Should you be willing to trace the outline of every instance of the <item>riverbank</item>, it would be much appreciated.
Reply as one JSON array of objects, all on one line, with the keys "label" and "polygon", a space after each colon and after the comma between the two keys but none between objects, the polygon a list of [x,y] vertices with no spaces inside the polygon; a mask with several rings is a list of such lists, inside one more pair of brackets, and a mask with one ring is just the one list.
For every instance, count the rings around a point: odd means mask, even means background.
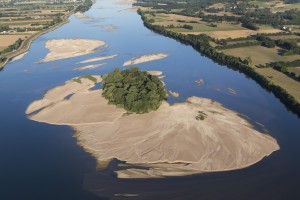
[{"label": "riverbank", "polygon": [[[13,58],[25,53],[29,50],[30,47],[32,42],[39,37],[60,27],[65,24],[69,22],[68,18],[76,12],[77,7],[70,12],[63,15],[62,20],[56,24],[55,24],[47,29],[44,30],[36,33],[27,38],[23,41],[22,42],[20,46],[17,50],[4,54],[0,57],[5,58],[6,58],[4,62],[0,62],[0,70],[2,70],[8,62],[12,60]],[[84,2],[81,4],[77,6],[84,5],[85,2]]]},{"label": "riverbank", "polygon": [[300,102],[279,85],[275,85],[272,80],[256,71],[255,68],[246,64],[239,58],[233,56],[227,55],[219,51],[214,47],[210,43],[210,37],[205,35],[187,35],[170,31],[162,26],[158,25],[154,25],[151,23],[149,21],[142,10],[138,10],[138,14],[142,16],[141,17],[146,27],[155,32],[171,38],[175,39],[181,43],[190,45],[196,50],[202,54],[210,58],[219,64],[224,65],[230,68],[238,71],[245,74],[253,79],[264,88],[269,91],[273,93],[285,106],[299,116],[300,116]]},{"label": "riverbank", "polygon": [[103,90],[92,90],[93,86],[102,81],[101,76],[86,76],[73,79],[62,85],[48,91],[43,98],[30,104],[26,112],[31,120],[58,125],[68,125],[75,129],[79,145],[92,154],[99,163],[115,158],[126,162],[127,168],[115,170],[119,178],[155,178],[169,176],[179,176],[205,172],[234,170],[247,167],[259,161],[273,152],[279,150],[279,146],[274,138],[266,134],[257,131],[244,119],[237,113],[225,108],[219,103],[206,98],[194,97],[188,98],[186,102],[170,105],[164,101],[159,109],[145,114],[128,114],[125,110],[110,104],[101,94]]},{"label": "riverbank", "polygon": [[24,40],[18,50],[11,52],[8,53],[3,55],[2,57],[6,57],[6,58],[5,62],[1,63],[0,64],[0,70],[4,68],[4,67],[9,61],[15,57],[25,53],[28,51],[32,42],[39,37],[60,27],[61,26],[69,22],[68,17],[74,13],[71,13],[64,17],[64,19],[59,23],[53,26],[48,29],[41,32],[39,32]]}]

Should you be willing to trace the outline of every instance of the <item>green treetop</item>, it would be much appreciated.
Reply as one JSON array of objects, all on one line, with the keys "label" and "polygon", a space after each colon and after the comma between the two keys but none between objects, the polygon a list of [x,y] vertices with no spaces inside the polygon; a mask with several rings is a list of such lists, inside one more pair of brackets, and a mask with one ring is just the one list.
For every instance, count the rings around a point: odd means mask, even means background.
[{"label": "green treetop", "polygon": [[103,76],[103,95],[109,102],[114,104],[119,107],[121,107],[131,112],[140,113],[144,113],[148,112],[152,110],[157,110],[167,95],[162,83],[158,77],[149,74],[145,71],[141,72],[139,68],[133,67],[126,70],[120,71],[117,68],[112,72]]}]

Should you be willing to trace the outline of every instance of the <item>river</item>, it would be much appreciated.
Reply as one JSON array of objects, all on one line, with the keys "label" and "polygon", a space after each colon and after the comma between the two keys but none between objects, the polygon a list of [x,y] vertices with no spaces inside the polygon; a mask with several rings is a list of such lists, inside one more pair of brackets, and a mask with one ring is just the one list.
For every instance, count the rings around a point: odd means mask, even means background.
[{"label": "river", "polygon": [[[215,63],[209,59],[202,56],[191,47],[182,44],[172,39],[156,34],[144,27],[139,15],[135,12],[124,10],[131,5],[117,5],[111,0],[98,0],[86,14],[95,20],[81,20],[74,16],[70,16],[70,22],[55,30],[40,37],[33,42],[28,53],[25,57],[20,60],[8,63],[0,73],[0,123],[1,127],[0,138],[0,199],[8,200],[15,199],[35,200],[102,199],[106,197],[116,199],[248,199],[300,199],[300,171],[300,121],[298,117],[287,109],[275,96],[241,73]],[[168,98],[169,103],[180,102],[193,95],[212,99],[221,103],[226,107],[249,117],[251,123],[259,129],[266,129],[271,135],[277,139],[281,149],[253,166],[244,169],[227,172],[213,173],[208,173],[184,177],[157,179],[122,180],[115,178],[111,171],[114,167],[113,162],[109,169],[103,172],[96,172],[96,161],[78,145],[73,137],[74,132],[69,126],[58,126],[35,122],[28,119],[25,113],[27,106],[33,101],[41,98],[46,91],[74,77],[89,74],[104,74],[111,71],[116,67],[125,68],[121,65],[127,60],[141,55],[161,52],[169,54],[167,58],[137,65],[143,70],[156,70],[163,71],[165,76],[164,80],[168,89],[180,92],[180,98]],[[38,63],[49,52],[45,47],[45,42],[50,39],[63,39],[66,38],[100,39],[104,41],[110,46],[88,55],[50,62]],[[79,66],[77,62],[97,56],[104,56],[116,54],[120,56],[105,61],[106,65],[93,69],[81,71],[75,71],[71,69]],[[194,82],[199,79],[203,79],[204,84],[200,86]],[[109,31],[105,26],[114,26]],[[234,90],[237,94],[231,94],[230,89]],[[128,193],[127,197],[121,196]]]}]

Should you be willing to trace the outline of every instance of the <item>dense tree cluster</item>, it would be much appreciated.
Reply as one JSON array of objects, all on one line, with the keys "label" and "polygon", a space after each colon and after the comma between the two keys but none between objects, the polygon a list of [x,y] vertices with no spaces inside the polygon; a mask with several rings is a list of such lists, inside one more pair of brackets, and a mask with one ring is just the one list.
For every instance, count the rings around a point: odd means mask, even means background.
[{"label": "dense tree cluster", "polygon": [[162,100],[166,99],[166,92],[161,81],[157,76],[153,76],[144,71],[145,72],[140,71],[139,68],[133,67],[126,70],[121,71],[117,68],[112,72],[108,74],[103,76],[103,96],[110,102],[131,112],[140,113],[144,113],[148,112],[152,110],[157,110],[161,104]]},{"label": "dense tree cluster", "polygon": [[19,48],[23,41],[23,40],[19,38],[15,43],[11,45],[4,49],[5,50],[0,51],[0,56],[2,54],[16,50]]},{"label": "dense tree cluster", "polygon": [[251,19],[247,18],[243,18],[239,20],[242,22],[242,27],[247,28],[251,30],[259,30],[259,27],[255,25],[254,24]]},{"label": "dense tree cluster", "polygon": [[238,48],[247,47],[260,45],[263,44],[259,41],[248,41],[246,40],[245,42],[237,43],[226,45],[224,45],[216,46],[217,49],[222,50],[227,49]]},{"label": "dense tree cluster", "polygon": [[294,41],[290,40],[277,40],[276,43],[276,45],[284,49],[286,49],[286,51],[282,54],[285,55],[289,55],[300,54],[300,48],[298,44]]},{"label": "dense tree cluster", "polygon": [[0,25],[0,32],[4,31],[8,31],[9,30],[9,26],[7,25]]},{"label": "dense tree cluster", "polygon": [[81,5],[78,6],[75,10],[75,12],[81,12],[82,13],[88,11],[93,4],[92,0],[85,0],[85,2]]},{"label": "dense tree cluster", "polygon": [[190,30],[193,30],[193,26],[185,24],[182,26],[182,28]]},{"label": "dense tree cluster", "polygon": [[289,4],[300,3],[300,0],[284,0],[285,3]]},{"label": "dense tree cluster", "polygon": [[261,45],[269,48],[274,48],[276,46],[275,41],[271,39],[267,36],[265,35],[260,34],[256,36],[256,40],[261,41]]}]

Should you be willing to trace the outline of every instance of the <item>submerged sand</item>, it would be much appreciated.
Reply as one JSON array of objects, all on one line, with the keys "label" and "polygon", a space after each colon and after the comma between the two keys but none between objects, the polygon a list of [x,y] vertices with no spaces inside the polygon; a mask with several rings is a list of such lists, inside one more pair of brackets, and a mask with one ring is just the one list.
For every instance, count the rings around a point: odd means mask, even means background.
[{"label": "submerged sand", "polygon": [[108,59],[110,59],[114,58],[118,56],[117,54],[109,56],[96,57],[89,59],[79,62],[81,64],[92,62],[101,61]]},{"label": "submerged sand", "polygon": [[104,26],[103,25],[99,26],[96,26],[107,31],[114,31],[118,29],[118,27],[114,25],[108,25]]},{"label": "submerged sand", "polygon": [[[90,90],[96,83],[87,78],[76,78],[47,92],[43,98],[30,104],[26,112],[32,120],[51,124],[68,125],[72,126],[77,132],[76,136],[80,145],[94,156],[99,163],[115,158],[126,162],[128,169],[121,169],[116,171],[119,178],[137,178],[171,176],[185,175],[204,172],[230,170],[244,168],[257,162],[279,149],[276,140],[270,136],[257,131],[243,118],[236,112],[226,109],[219,103],[206,98],[192,97],[188,98],[187,102],[170,105],[164,101],[158,110],[143,115],[133,114],[128,115],[126,111],[113,105],[108,104],[107,100],[101,96],[102,90]],[[206,114],[205,120],[195,120],[200,113]],[[97,82],[101,82],[101,77],[95,76]],[[143,169],[137,166],[148,167]]]},{"label": "submerged sand", "polygon": [[52,61],[69,58],[85,55],[94,52],[98,47],[102,46],[106,46],[105,42],[100,40],[84,39],[55,39],[51,40],[46,41],[46,48],[50,51],[42,61],[43,62],[47,62]]},{"label": "submerged sand", "polygon": [[104,63],[101,64],[89,65],[76,68],[72,69],[75,70],[79,70],[79,71],[83,70],[94,69],[104,65],[106,64]]},{"label": "submerged sand", "polygon": [[125,66],[126,66],[138,64],[151,61],[156,60],[162,59],[167,57],[168,55],[163,53],[160,53],[156,54],[150,54],[141,56],[137,58],[133,58],[127,61],[122,65]]}]

